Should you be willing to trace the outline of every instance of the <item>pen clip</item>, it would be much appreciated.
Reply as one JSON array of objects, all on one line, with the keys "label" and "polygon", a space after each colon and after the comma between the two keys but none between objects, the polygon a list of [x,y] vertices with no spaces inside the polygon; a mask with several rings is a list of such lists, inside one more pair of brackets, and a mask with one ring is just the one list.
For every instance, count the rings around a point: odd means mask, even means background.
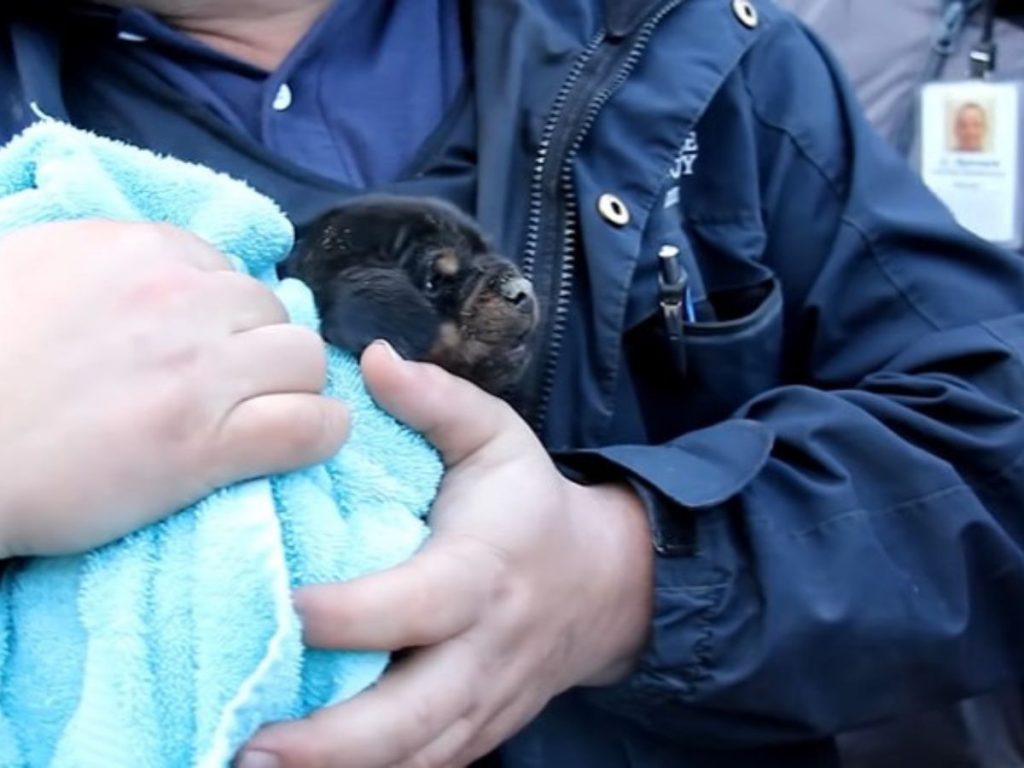
[{"label": "pen clip", "polygon": [[659,251],[659,301],[674,363],[677,371],[682,376],[686,376],[687,366],[685,340],[685,320],[693,321],[694,317],[694,310],[688,284],[688,276],[679,263],[680,249],[672,244],[662,245]]}]

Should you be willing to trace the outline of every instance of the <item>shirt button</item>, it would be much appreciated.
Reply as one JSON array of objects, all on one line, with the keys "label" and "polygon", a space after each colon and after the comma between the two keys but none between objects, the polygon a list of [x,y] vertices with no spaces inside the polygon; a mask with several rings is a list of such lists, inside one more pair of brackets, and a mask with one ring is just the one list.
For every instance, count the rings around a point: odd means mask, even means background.
[{"label": "shirt button", "polygon": [[292,105],[293,99],[293,95],[290,87],[285,83],[280,86],[272,103],[272,108],[277,111],[282,111],[286,110]]}]

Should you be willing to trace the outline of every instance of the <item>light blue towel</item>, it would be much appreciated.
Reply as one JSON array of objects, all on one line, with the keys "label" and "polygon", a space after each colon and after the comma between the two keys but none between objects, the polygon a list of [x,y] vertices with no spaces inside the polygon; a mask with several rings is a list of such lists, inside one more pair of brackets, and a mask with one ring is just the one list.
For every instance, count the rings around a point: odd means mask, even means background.
[{"label": "light blue towel", "polygon": [[[423,518],[443,471],[434,450],[375,406],[364,390],[353,358],[330,349],[328,392],[351,404],[354,420],[350,440],[335,458],[318,468],[229,487],[127,538],[81,556],[33,560],[7,570],[0,585],[0,766],[223,766],[261,724],[302,715],[355,694],[376,680],[387,662],[386,654],[304,650],[288,592],[296,585],[347,579],[398,563],[413,553],[427,536]],[[87,217],[170,222],[199,235],[235,259],[242,269],[273,284],[296,322],[315,325],[315,309],[308,290],[296,281],[277,282],[272,267],[292,246],[292,228],[275,204],[241,183],[205,169],[86,134],[56,122],[38,123],[0,150],[0,234],[31,223]]]}]

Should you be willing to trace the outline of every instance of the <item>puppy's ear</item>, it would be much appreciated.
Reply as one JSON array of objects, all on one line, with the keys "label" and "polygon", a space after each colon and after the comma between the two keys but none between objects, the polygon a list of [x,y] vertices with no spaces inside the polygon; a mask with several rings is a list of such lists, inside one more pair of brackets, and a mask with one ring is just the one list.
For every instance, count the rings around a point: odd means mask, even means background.
[{"label": "puppy's ear", "polygon": [[321,317],[321,334],[329,343],[357,354],[376,339],[385,339],[406,359],[422,359],[433,346],[439,333],[441,319],[435,309],[412,283],[404,272],[396,268],[366,267],[353,267],[341,271],[319,290],[313,287]]}]

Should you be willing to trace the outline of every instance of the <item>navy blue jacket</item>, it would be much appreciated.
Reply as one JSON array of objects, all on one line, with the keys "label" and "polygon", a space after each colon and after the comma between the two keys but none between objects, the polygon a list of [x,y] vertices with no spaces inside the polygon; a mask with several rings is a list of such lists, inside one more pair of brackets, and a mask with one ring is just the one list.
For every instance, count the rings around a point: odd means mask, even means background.
[{"label": "navy blue jacket", "polygon": [[[657,547],[655,613],[648,646],[631,678],[613,688],[569,691],[503,750],[507,766],[829,766],[833,734],[910,710],[941,705],[1019,677],[1024,657],[1024,262],[968,236],[868,128],[830,58],[804,29],[765,0],[755,0],[756,21],[743,3],[716,0],[477,0],[472,4],[473,90],[400,185],[402,190],[444,195],[473,212],[507,253],[521,258],[545,305],[544,354],[524,385],[520,405],[567,471],[591,481],[629,477],[649,500]],[[179,96],[91,29],[106,23],[102,13],[61,28],[53,19],[8,21],[0,45],[0,139],[44,113],[241,176],[277,199],[299,223],[353,191],[283,162]],[[693,304],[681,342],[670,335],[659,299],[659,251],[678,247]]]}]

